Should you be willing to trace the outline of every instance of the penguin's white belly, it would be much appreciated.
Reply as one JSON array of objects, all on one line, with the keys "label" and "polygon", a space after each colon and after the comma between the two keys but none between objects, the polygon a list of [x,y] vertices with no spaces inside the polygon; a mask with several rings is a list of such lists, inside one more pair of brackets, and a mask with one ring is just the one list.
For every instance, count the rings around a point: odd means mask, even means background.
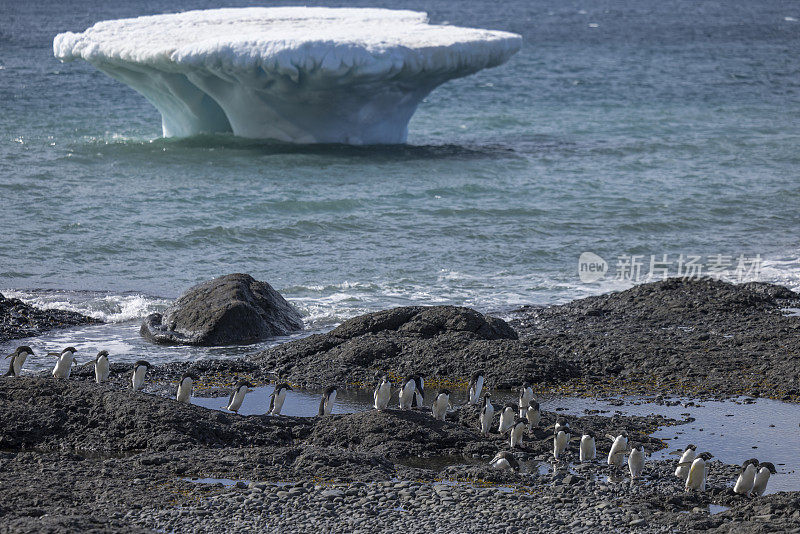
[{"label": "penguin's white belly", "polygon": [[139,366],[134,372],[132,380],[133,389],[137,390],[141,388],[144,382],[145,377],[147,370],[147,366]]},{"label": "penguin's white belly", "polygon": [[527,410],[533,397],[532,391],[527,390],[520,396],[519,403],[521,410]]},{"label": "penguin's white belly", "polygon": [[376,392],[374,398],[374,404],[376,409],[380,410],[384,410],[387,408],[390,401],[391,394],[391,390],[390,386],[386,385],[381,385]]},{"label": "penguin's white belly", "polygon": [[506,432],[513,424],[514,417],[515,413],[511,410],[504,409],[502,413],[501,412],[500,422],[498,430],[501,434],[502,433]]},{"label": "penguin's white belly", "polygon": [[644,462],[644,455],[637,450],[633,450],[630,455],[628,460],[629,470],[632,478],[639,478],[643,472]]},{"label": "penguin's white belly", "polygon": [[273,414],[280,414],[282,410],[282,407],[284,403],[287,393],[284,388],[278,395],[276,395],[274,399]]},{"label": "penguin's white belly", "polygon": [[749,464],[743,473],[740,474],[734,487],[734,492],[738,494],[747,494],[751,492],[754,486],[756,470],[752,464]]},{"label": "penguin's white belly", "polygon": [[432,411],[434,419],[443,421],[445,418],[447,407],[448,404],[446,400],[441,400],[437,398],[432,407]]},{"label": "penguin's white belly", "polygon": [[497,468],[502,469],[511,469],[511,466],[509,462],[504,458],[500,458],[500,459],[494,461],[492,465]]},{"label": "penguin's white belly", "polygon": [[696,454],[694,450],[689,449],[682,455],[680,461],[679,459],[679,464],[690,464],[688,465],[678,465],[675,472],[675,476],[684,481],[686,481],[690,470],[691,464],[695,459]]},{"label": "penguin's white belly", "polygon": [[190,402],[192,387],[192,380],[185,380],[179,385],[176,397],[176,401],[184,403],[188,403]]},{"label": "penguin's white belly", "polygon": [[107,360],[100,359],[95,365],[95,375],[97,383],[101,383],[108,379],[110,373],[109,364]]},{"label": "penguin's white belly", "polygon": [[484,376],[479,376],[475,383],[470,389],[470,393],[469,404],[476,404],[478,400],[483,387],[484,380]]},{"label": "penguin's white belly", "polygon": [[489,434],[494,412],[493,406],[491,404],[487,404],[487,405],[481,416],[481,430],[483,434]]},{"label": "penguin's white belly", "polygon": [[336,398],[337,392],[334,390],[328,398],[323,407],[323,414],[326,416],[330,415]]},{"label": "penguin's white belly", "polygon": [[608,465],[612,465],[618,467],[621,465],[624,458],[624,454],[627,448],[627,439],[622,436],[618,436],[615,440],[609,453],[608,460]]},{"label": "penguin's white belly", "polygon": [[528,408],[525,415],[528,422],[529,428],[530,429],[537,427],[541,419],[541,415],[539,411],[534,409]]},{"label": "penguin's white belly", "polygon": [[705,484],[706,468],[704,460],[701,458],[695,460],[692,464],[687,477],[685,487],[688,490],[698,490],[696,489],[705,490]]},{"label": "penguin's white belly", "polygon": [[53,372],[53,376],[57,378],[67,378],[71,375],[72,362],[72,358],[65,356],[60,357],[55,366]]},{"label": "penguin's white belly", "polygon": [[523,437],[525,429],[525,425],[516,425],[511,431],[510,444],[512,448],[517,446],[522,447],[523,445]]},{"label": "penguin's white belly", "polygon": [[415,385],[413,381],[406,384],[401,390],[399,394],[399,404],[401,409],[407,409],[411,408],[412,403],[414,399],[415,393]]},{"label": "penguin's white belly", "polygon": [[233,398],[227,408],[230,411],[234,411],[234,412],[239,410],[242,404],[245,397],[246,392],[246,388],[241,388],[235,392]]},{"label": "penguin's white belly", "polygon": [[586,436],[581,438],[579,453],[579,458],[581,462],[586,461],[593,460],[596,456],[596,450],[595,439],[589,436]]},{"label": "penguin's white belly", "polygon": [[27,358],[27,353],[23,353],[25,354],[20,354],[14,357],[12,365],[13,365],[14,371],[15,376],[20,376],[21,370]]},{"label": "penguin's white belly", "polygon": [[766,490],[767,484],[771,474],[767,468],[760,468],[755,477],[752,493],[758,496],[762,496]]},{"label": "penguin's white belly", "polygon": [[554,458],[558,459],[562,455],[566,449],[569,440],[569,436],[563,431],[559,431],[557,435],[554,438]]}]

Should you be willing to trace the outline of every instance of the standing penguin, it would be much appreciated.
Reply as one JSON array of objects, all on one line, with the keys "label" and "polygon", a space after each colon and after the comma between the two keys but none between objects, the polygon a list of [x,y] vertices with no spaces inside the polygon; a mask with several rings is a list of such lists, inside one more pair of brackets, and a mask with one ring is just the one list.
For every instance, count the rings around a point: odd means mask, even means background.
[{"label": "standing penguin", "polygon": [[628,437],[627,432],[623,431],[619,435],[615,437],[608,435],[608,437],[614,441],[609,452],[607,463],[615,468],[619,468],[621,466],[628,448]]},{"label": "standing penguin", "polygon": [[501,469],[519,469],[519,463],[510,451],[500,451],[490,462],[490,466]]},{"label": "standing penguin", "polygon": [[288,391],[292,390],[291,386],[287,383],[281,383],[276,386],[273,392],[270,396],[270,403],[268,413],[275,415],[280,415],[286,396]]},{"label": "standing penguin", "polygon": [[628,461],[629,469],[632,479],[636,479],[640,478],[644,468],[645,458],[644,446],[635,442],[632,446]]},{"label": "standing penguin", "polygon": [[139,360],[134,364],[132,376],[132,386],[134,391],[139,390],[143,386],[147,371],[152,367],[148,362],[143,360]]},{"label": "standing penguin", "polygon": [[108,351],[102,349],[97,355],[94,363],[95,377],[97,383],[101,383],[107,380],[110,373],[110,369],[108,357],[109,355]]},{"label": "standing penguin", "polygon": [[386,410],[391,399],[392,395],[392,385],[387,376],[384,375],[374,391],[373,397],[374,399],[374,407],[378,410]]},{"label": "standing penguin", "polygon": [[538,427],[541,417],[540,406],[538,402],[534,400],[532,400],[529,405],[525,412],[525,417],[528,422],[528,431],[532,432],[534,428]]},{"label": "standing penguin", "polygon": [[510,445],[512,449],[516,447],[523,448],[523,437],[525,432],[527,428],[527,421],[523,419],[519,418],[513,423],[515,424],[511,427],[510,436]]},{"label": "standing penguin", "polygon": [[432,405],[432,410],[433,418],[436,420],[444,421],[448,407],[451,407],[450,392],[448,389],[441,389],[439,392]]},{"label": "standing penguin", "polygon": [[474,373],[471,378],[469,386],[468,395],[468,404],[476,404],[480,396],[484,383],[484,370],[479,370]]},{"label": "standing penguin", "polygon": [[327,416],[331,414],[333,407],[337,394],[337,386],[329,386],[324,392],[319,406],[318,415],[323,416]]},{"label": "standing penguin", "polygon": [[501,435],[504,433],[513,426],[517,408],[514,404],[510,404],[510,403],[505,406],[501,412],[500,417],[500,421],[498,431]]},{"label": "standing penguin", "polygon": [[74,357],[76,350],[74,347],[68,347],[63,349],[61,353],[50,353],[47,355],[58,355],[59,358],[52,372],[54,378],[64,379],[69,378],[73,363],[77,363]]},{"label": "standing penguin", "polygon": [[753,458],[747,460],[743,463],[738,477],[734,487],[734,492],[737,494],[742,494],[749,496],[753,488],[755,482],[755,478],[758,470],[759,464],[757,459]]},{"label": "standing penguin", "polygon": [[415,379],[416,389],[412,404],[412,407],[422,407],[424,402],[424,376],[417,374],[419,375],[415,375]]},{"label": "standing penguin", "polygon": [[696,490],[705,491],[708,468],[707,462],[714,456],[707,452],[703,452],[696,457],[692,463],[685,484],[685,491],[691,491]]},{"label": "standing penguin", "polygon": [[35,355],[29,346],[19,346],[14,352],[6,357],[11,359],[8,371],[4,376],[20,376],[20,371],[28,356]]},{"label": "standing penguin", "polygon": [[580,462],[590,461],[595,459],[596,455],[596,441],[594,432],[591,430],[585,430],[582,435],[579,447],[579,458]]},{"label": "standing penguin", "polygon": [[490,393],[487,392],[483,399],[483,405],[480,414],[480,421],[481,431],[484,436],[489,436],[490,428],[494,414],[494,408],[490,399]]},{"label": "standing penguin", "polygon": [[417,375],[412,375],[405,378],[401,385],[401,388],[399,394],[399,405],[400,409],[408,409],[417,404],[417,398],[418,391],[422,386],[422,379]]},{"label": "standing penguin", "polygon": [[188,372],[183,374],[179,383],[176,395],[176,401],[184,403],[190,403],[193,385],[193,382],[199,380],[199,378],[196,374]]},{"label": "standing penguin", "polygon": [[677,467],[675,471],[675,476],[685,482],[689,474],[690,468],[692,463],[696,457],[696,446],[692,444],[689,444],[684,451],[680,459]]},{"label": "standing penguin", "polygon": [[530,382],[525,381],[520,389],[520,394],[519,398],[518,403],[520,410],[520,417],[524,417],[526,411],[534,397],[533,391]]},{"label": "standing penguin", "polygon": [[757,474],[756,474],[752,493],[757,496],[762,496],[764,493],[771,474],[776,474],[777,472],[775,466],[770,462],[763,462],[759,464],[759,468]]},{"label": "standing penguin", "polygon": [[226,409],[233,412],[238,412],[242,404],[249,387],[253,387],[250,383],[244,380],[240,380],[235,385],[232,391],[231,391]]}]

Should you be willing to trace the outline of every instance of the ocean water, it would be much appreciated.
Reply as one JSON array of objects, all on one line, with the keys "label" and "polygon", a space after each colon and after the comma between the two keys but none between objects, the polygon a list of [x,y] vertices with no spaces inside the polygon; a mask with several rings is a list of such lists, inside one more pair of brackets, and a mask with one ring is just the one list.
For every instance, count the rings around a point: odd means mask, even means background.
[{"label": "ocean water", "polygon": [[[398,1],[303,2],[308,5],[393,7],[428,11],[432,22],[514,31],[524,36],[524,48],[505,65],[439,87],[423,102],[411,122],[407,146],[297,146],[219,136],[160,140],[160,115],[143,97],[83,62],[61,64],[52,57],[52,36],[63,31],[81,31],[99,20],[211,7],[255,5],[251,2],[170,1],[104,2],[0,2],[0,292],[40,305],[73,309],[111,321],[109,325],[55,333],[32,342],[51,348],[69,342],[90,352],[102,346],[115,346],[123,359],[153,353],[155,361],[240,353],[243,349],[153,349],[135,333],[142,315],[161,308],[191,284],[230,272],[247,272],[273,285],[305,314],[309,332],[324,330],[358,313],[399,305],[453,303],[501,314],[519,304],[553,304],[642,282],[651,256],[699,255],[707,266],[715,255],[761,259],[751,277],[800,288],[800,54],[800,6],[788,2],[600,1]],[[589,250],[606,260],[611,270],[604,280],[584,284],[578,276],[578,256]],[[642,278],[614,280],[618,257],[642,256]]]}]

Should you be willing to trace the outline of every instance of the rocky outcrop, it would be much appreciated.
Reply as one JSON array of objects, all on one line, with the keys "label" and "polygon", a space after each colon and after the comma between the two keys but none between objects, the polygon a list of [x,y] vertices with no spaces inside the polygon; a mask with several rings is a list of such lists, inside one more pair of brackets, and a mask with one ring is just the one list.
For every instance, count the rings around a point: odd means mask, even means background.
[{"label": "rocky outcrop", "polygon": [[491,387],[507,388],[518,385],[523,380],[546,382],[573,376],[573,368],[549,351],[518,340],[516,332],[503,320],[483,315],[469,308],[450,306],[412,306],[371,313],[348,320],[330,332],[277,346],[254,356],[254,360],[265,368],[274,370],[296,382],[318,387],[332,383],[349,384],[363,383],[372,388],[376,372],[398,377],[419,372],[431,380],[437,377],[466,381],[475,370],[484,368]]},{"label": "rocky outcrop", "polygon": [[230,274],[194,286],[185,293],[163,314],[155,313],[146,317],[140,330],[141,336],[156,343],[213,346],[256,342],[267,338],[285,335],[303,328],[302,316],[282,296],[267,283],[258,281],[248,274]]},{"label": "rocky outcrop", "polygon": [[47,331],[54,329],[86,324],[102,323],[102,321],[71,311],[61,310],[43,310],[27,304],[18,299],[7,298],[0,294],[0,342],[39,335]]}]

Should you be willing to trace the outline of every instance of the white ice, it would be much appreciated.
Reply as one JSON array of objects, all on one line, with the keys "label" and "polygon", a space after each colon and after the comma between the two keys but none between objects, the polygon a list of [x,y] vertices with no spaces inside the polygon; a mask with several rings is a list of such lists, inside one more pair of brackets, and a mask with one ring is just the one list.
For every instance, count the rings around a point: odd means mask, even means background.
[{"label": "white ice", "polygon": [[280,7],[206,10],[99,22],[82,33],[65,32],[54,37],[54,55],[63,61],[84,59],[108,75],[133,87],[161,111],[164,136],[187,136],[203,133],[230,132],[238,136],[301,143],[381,144],[406,142],[408,122],[422,99],[437,86],[449,80],[505,63],[521,47],[521,37],[513,33],[428,24],[425,12],[373,9]]}]

